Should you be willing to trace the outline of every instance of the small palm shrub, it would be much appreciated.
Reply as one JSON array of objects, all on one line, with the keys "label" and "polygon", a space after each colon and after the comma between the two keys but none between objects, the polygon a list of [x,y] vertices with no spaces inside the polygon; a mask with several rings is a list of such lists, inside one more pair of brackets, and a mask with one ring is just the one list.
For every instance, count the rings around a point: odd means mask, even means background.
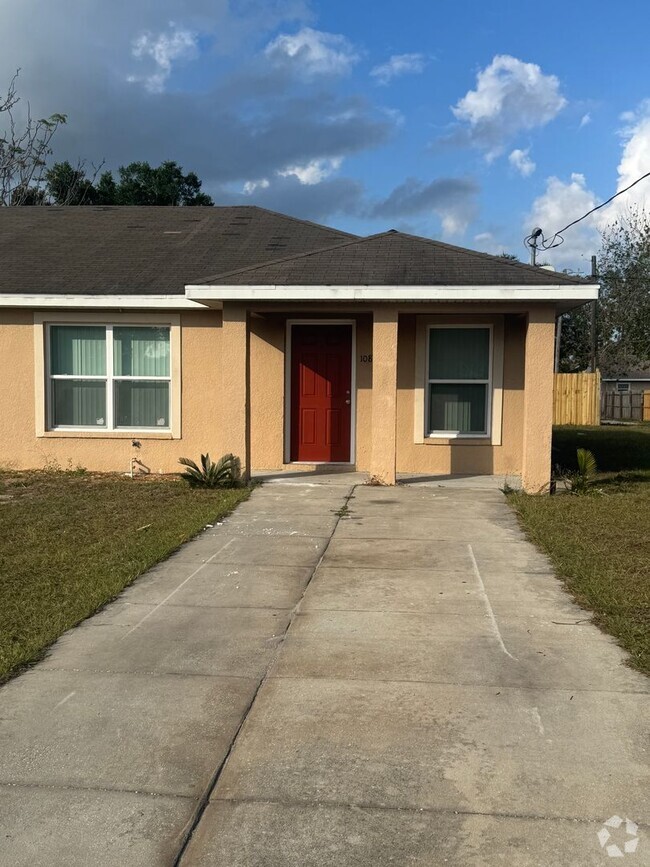
[{"label": "small palm shrub", "polygon": [[569,490],[573,493],[582,495],[588,493],[594,481],[598,471],[595,457],[591,451],[580,447],[577,451],[577,472],[570,474],[567,478]]},{"label": "small palm shrub", "polygon": [[188,468],[181,475],[192,487],[213,488],[232,488],[241,485],[241,466],[240,459],[232,454],[225,454],[217,462],[213,462],[208,453],[201,455],[200,466],[190,459],[186,458],[180,458],[179,463]]}]

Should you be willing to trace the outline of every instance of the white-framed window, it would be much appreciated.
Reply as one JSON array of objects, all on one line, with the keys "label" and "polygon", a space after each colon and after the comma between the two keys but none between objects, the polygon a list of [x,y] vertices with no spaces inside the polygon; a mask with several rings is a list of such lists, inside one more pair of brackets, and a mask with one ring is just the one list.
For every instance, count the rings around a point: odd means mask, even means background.
[{"label": "white-framed window", "polygon": [[432,325],[428,327],[427,352],[427,377],[425,406],[426,418],[425,430],[427,436],[452,438],[465,437],[489,437],[491,426],[492,359],[492,325]]},{"label": "white-framed window", "polygon": [[49,429],[171,431],[171,354],[170,325],[61,324],[52,322],[47,328],[46,354],[47,388],[47,416]]}]

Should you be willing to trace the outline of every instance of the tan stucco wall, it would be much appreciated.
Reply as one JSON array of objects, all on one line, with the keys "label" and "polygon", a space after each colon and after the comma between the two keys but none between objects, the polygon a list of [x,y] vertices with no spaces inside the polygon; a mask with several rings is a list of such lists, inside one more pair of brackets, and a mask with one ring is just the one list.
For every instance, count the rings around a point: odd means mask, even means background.
[{"label": "tan stucco wall", "polygon": [[524,399],[522,481],[524,489],[535,494],[545,489],[549,482],[551,469],[552,411],[554,383],[554,347],[555,319],[553,307],[548,306],[535,308],[529,313],[526,335],[526,347],[524,363]]},{"label": "tan stucco wall", "polygon": [[[365,359],[373,354],[373,312],[348,314],[341,309],[260,312],[249,315],[249,352],[248,371],[242,345],[242,310],[226,310],[224,329],[221,311],[181,313],[182,423],[180,439],[160,434],[78,434],[49,432],[43,437],[36,437],[36,376],[34,342],[34,315],[32,311],[0,310],[0,466],[30,468],[56,462],[63,468],[80,465],[98,471],[128,471],[131,457],[137,457],[154,472],[175,472],[179,456],[196,457],[207,448],[214,457],[232,449],[255,469],[275,469],[284,466],[285,341],[287,319],[340,317],[354,319],[356,340],[354,358],[356,382],[355,464],[359,470],[373,472],[373,457],[385,451],[386,432],[382,429],[380,405],[391,407],[392,378],[384,363],[390,361],[391,325],[385,322],[375,333],[387,336],[381,355],[383,371],[373,419],[373,363]],[[553,335],[554,310],[550,306],[532,311],[530,326],[525,310],[503,313],[503,374],[501,444],[495,445],[490,441],[417,440],[414,436],[417,314],[400,312],[398,336],[395,434],[397,471],[428,474],[471,473],[523,475],[527,488],[538,489],[548,481],[550,453]],[[105,314],[106,322],[128,321],[128,314]],[[459,305],[454,314],[472,320],[466,305]],[[249,421],[248,441],[240,430],[244,416]],[[138,449],[131,445],[133,436],[142,444]],[[246,374],[249,379],[249,392],[245,395]],[[445,316],[455,312],[447,305]]]},{"label": "tan stucco wall", "polygon": [[[286,458],[285,449],[285,349],[288,321],[304,318],[331,318],[337,314],[330,312],[295,315],[270,312],[250,317],[250,388],[249,401],[250,413],[251,465],[256,469],[276,469],[282,467]],[[356,343],[355,357],[356,393],[355,431],[357,440],[354,445],[356,466],[369,467],[372,444],[372,427],[369,422],[372,410],[372,363],[358,359],[372,354],[372,317],[370,313],[341,317],[354,320]]]},{"label": "tan stucco wall", "polygon": [[[95,471],[128,471],[132,457],[136,457],[153,472],[176,472],[178,458],[184,455],[196,459],[201,451],[209,450],[214,457],[224,452],[221,376],[221,312],[185,312],[181,316],[182,416],[181,437],[173,440],[169,434],[133,433],[78,435],[70,433],[49,432],[43,437],[36,437],[36,386],[34,335],[34,312],[6,309],[0,311],[0,465],[17,469],[36,468],[55,463],[64,468],[82,466]],[[129,321],[129,314],[107,313],[102,319],[107,322]],[[134,437],[141,444],[139,448],[132,447]]]},{"label": "tan stucco wall", "polygon": [[395,484],[396,478],[397,419],[398,404],[397,397],[398,323],[399,319],[397,309],[389,306],[384,307],[378,306],[373,313],[373,364],[372,412],[370,422],[372,437],[371,459],[369,470],[374,480],[391,485]]},{"label": "tan stucco wall", "polygon": [[[416,332],[416,315],[400,316],[398,368],[397,472],[435,474],[479,474],[520,475],[522,470],[522,441],[524,406],[523,385],[523,367],[525,332],[525,319],[521,316],[508,315],[504,316],[503,397],[501,444],[496,446],[485,440],[470,440],[451,442],[447,440],[427,440],[418,443],[414,442],[414,407]],[[465,314],[468,323],[476,320],[476,316]],[[453,321],[462,322],[461,317]]]}]

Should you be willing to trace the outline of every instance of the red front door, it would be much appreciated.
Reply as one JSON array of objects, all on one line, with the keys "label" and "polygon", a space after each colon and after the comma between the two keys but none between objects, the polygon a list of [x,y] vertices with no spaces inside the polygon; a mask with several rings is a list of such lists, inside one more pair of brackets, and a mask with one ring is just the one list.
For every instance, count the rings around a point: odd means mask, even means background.
[{"label": "red front door", "polygon": [[352,326],[348,324],[293,325],[291,332],[291,460],[305,462],[348,462],[351,458],[351,366]]}]

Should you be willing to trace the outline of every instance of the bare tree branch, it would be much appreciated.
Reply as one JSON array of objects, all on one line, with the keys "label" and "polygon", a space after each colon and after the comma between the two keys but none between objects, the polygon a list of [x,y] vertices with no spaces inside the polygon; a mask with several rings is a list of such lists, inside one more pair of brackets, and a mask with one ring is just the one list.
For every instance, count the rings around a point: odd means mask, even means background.
[{"label": "bare tree branch", "polygon": [[0,206],[31,204],[42,204],[45,200],[43,182],[46,169],[46,159],[52,153],[51,142],[57,130],[67,119],[65,115],[56,113],[46,118],[34,119],[28,102],[26,116],[20,123],[17,117],[16,107],[20,101],[17,91],[17,82],[20,70],[17,70],[10,83],[5,96],[0,97]]}]

